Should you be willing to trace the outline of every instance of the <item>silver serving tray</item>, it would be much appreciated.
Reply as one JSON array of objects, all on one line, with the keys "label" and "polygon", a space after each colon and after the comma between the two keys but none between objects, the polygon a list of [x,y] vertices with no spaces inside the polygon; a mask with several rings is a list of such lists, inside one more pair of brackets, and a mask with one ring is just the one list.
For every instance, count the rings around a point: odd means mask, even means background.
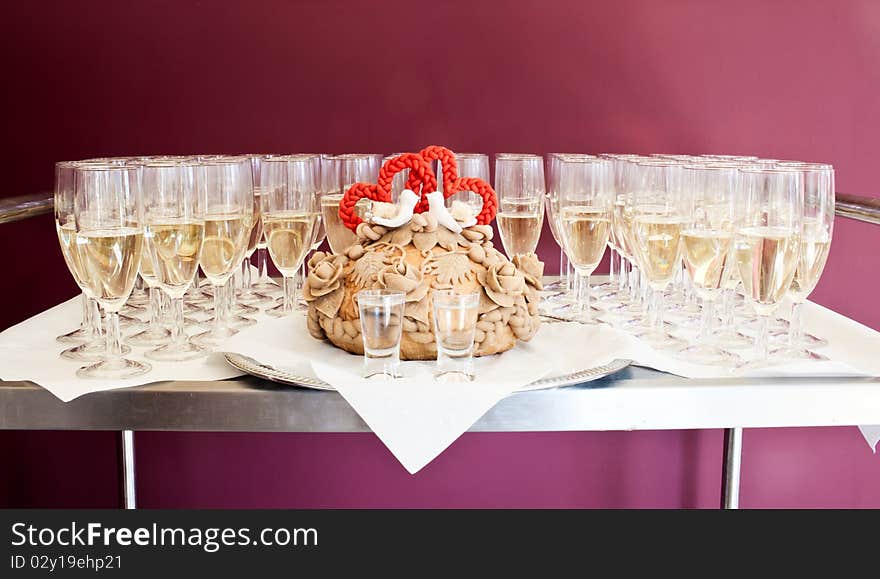
[{"label": "silver serving tray", "polygon": [[[278,383],[320,390],[335,391],[334,387],[319,379],[295,375],[263,364],[249,357],[233,353],[224,353],[226,360],[234,367],[248,374]],[[543,378],[522,387],[517,391],[528,391],[554,388],[573,385],[591,381],[607,376],[625,368],[631,364],[632,360],[615,360],[606,365],[585,369],[569,374]]]}]

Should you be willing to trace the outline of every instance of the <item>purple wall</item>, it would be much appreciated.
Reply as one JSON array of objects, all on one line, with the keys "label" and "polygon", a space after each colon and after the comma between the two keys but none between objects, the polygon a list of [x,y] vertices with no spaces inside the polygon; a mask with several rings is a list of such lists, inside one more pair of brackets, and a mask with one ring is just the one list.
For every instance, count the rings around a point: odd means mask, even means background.
[{"label": "purple wall", "polygon": [[[869,1],[585,2],[580,0],[499,2],[448,1],[421,4],[388,0],[380,5],[350,1],[217,3],[156,1],[133,4],[101,0],[84,6],[61,2],[5,5],[2,63],[8,80],[4,196],[51,189],[53,161],[99,155],[256,151],[400,151],[438,142],[462,151],[717,152],[829,161],[838,169],[838,191],[874,195],[880,82],[880,4]],[[719,487],[720,432],[467,434],[417,476],[409,476],[372,435],[237,435],[139,433],[140,502],[145,506],[715,506]],[[880,506],[880,464],[853,427],[746,431],[742,499],[745,506]],[[0,433],[0,505],[115,506],[115,447],[112,433]],[[28,249],[12,253],[12,273],[31,284],[4,285],[1,329],[76,293],[59,253],[48,217],[0,227],[1,247]],[[879,228],[840,219],[826,273],[813,299],[879,329],[880,311],[874,306]],[[540,251],[553,269],[558,253],[547,234]]]}]

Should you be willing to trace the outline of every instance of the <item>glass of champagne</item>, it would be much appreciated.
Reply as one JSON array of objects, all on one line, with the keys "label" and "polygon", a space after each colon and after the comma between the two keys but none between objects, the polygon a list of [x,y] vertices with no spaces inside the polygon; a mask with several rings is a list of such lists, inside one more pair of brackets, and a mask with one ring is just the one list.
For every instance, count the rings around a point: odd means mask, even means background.
[{"label": "glass of champagne", "polygon": [[76,227],[74,209],[75,177],[78,162],[60,162],[55,164],[54,214],[57,233],[64,260],[75,282],[82,292],[82,320],[79,329],[57,337],[58,341],[80,343],[79,345],[69,348],[60,354],[63,358],[81,361],[96,361],[102,358],[106,350],[101,330],[101,318],[97,302],[89,297],[85,290],[84,276],[85,274],[77,248]]},{"label": "glass of champagne", "polygon": [[179,361],[195,359],[206,354],[207,349],[187,340],[184,331],[184,295],[192,283],[197,271],[205,230],[204,211],[206,195],[198,176],[199,165],[197,161],[147,163],[143,169],[144,190],[151,192],[144,199],[144,226],[146,254],[151,264],[157,287],[169,298],[171,336],[167,343],[147,352],[145,356],[150,359],[160,361]]},{"label": "glass of champagne", "polygon": [[650,290],[650,302],[648,308],[649,329],[636,335],[656,348],[680,348],[685,345],[683,341],[669,334],[663,321],[664,305],[664,294],[680,265],[682,253],[681,244],[681,231],[685,222],[682,185],[682,166],[674,161],[657,160],[651,161],[637,161],[632,168],[635,178],[633,194],[633,210],[631,238],[642,275]]},{"label": "glass of champagne", "polygon": [[802,171],[804,187],[803,204],[803,221],[798,262],[788,295],[792,303],[792,307],[787,336],[788,340],[787,346],[773,352],[791,358],[822,360],[826,357],[807,349],[827,345],[827,340],[803,332],[801,311],[804,303],[815,288],[822,274],[830,249],[833,231],[835,202],[834,168],[827,164],[783,162],[778,166]]},{"label": "glass of champagne", "polygon": [[216,157],[201,159],[197,167],[196,184],[203,192],[205,202],[204,221],[204,237],[199,261],[201,268],[212,287],[214,306],[212,329],[192,337],[194,343],[211,350],[215,349],[225,340],[238,332],[230,324],[228,307],[229,300],[226,295],[227,283],[239,266],[246,252],[253,221],[253,185],[251,163],[247,157]]},{"label": "glass of champagne", "polygon": [[593,318],[590,303],[590,276],[598,265],[605,251],[610,233],[614,195],[611,184],[611,164],[608,160],[580,157],[566,157],[559,160],[556,176],[557,182],[551,186],[559,196],[558,226],[567,256],[577,275],[575,283],[577,298],[574,320],[591,325],[601,323]]},{"label": "glass of champagne", "polygon": [[687,360],[696,363],[718,365],[729,365],[739,363],[739,357],[711,343],[715,317],[715,303],[722,293],[725,268],[732,259],[734,203],[739,172],[735,166],[710,165],[688,165],[683,168],[685,199],[685,225],[681,234],[685,267],[691,279],[694,292],[702,300],[699,333],[696,343],[681,350],[679,354]]},{"label": "glass of champagne", "polygon": [[771,317],[790,288],[796,272],[800,253],[800,238],[803,220],[803,174],[800,170],[770,169],[741,169],[741,202],[736,205],[737,213],[735,221],[735,259],[745,294],[760,319],[760,325],[755,342],[755,360],[748,365],[766,365],[768,358],[768,329]]},{"label": "glass of champagne", "polygon": [[129,297],[134,285],[143,251],[142,211],[139,172],[135,167],[112,165],[83,165],[76,169],[75,180],[74,211],[76,230],[76,248],[82,268],[84,291],[99,303],[105,312],[106,330],[106,353],[104,358],[95,364],[78,369],[77,376],[84,378],[122,379],[143,375],[151,369],[148,364],[123,358],[123,352],[118,313]]},{"label": "glass of champagne", "polygon": [[[259,184],[259,175],[261,156],[252,154],[247,156],[251,163],[252,175],[254,182],[254,220],[249,237],[245,258],[242,263],[242,286],[238,292],[236,298],[238,303],[245,306],[258,307],[271,302],[271,298],[258,292],[256,285],[252,279],[251,259],[255,252],[260,252],[259,246],[263,238],[263,231],[261,213],[261,198]],[[263,273],[260,264],[260,257],[258,253],[258,272]],[[270,281],[267,289],[271,291],[275,284]]]},{"label": "glass of champagne", "polygon": [[[371,183],[377,182],[382,159],[382,155],[370,154],[345,154],[335,156],[328,159],[322,165],[322,182],[333,189],[327,189],[321,200],[321,212],[327,240],[333,253],[337,255],[356,242],[357,236],[343,224],[339,216],[339,207],[345,192],[356,182]],[[328,171],[325,179],[324,175],[324,169]]]},{"label": "glass of champagne", "polygon": [[540,236],[543,223],[545,186],[543,158],[535,155],[506,153],[497,155],[495,163],[495,189],[498,196],[499,210],[496,220],[503,247],[509,258],[522,254],[535,252]]},{"label": "glass of champagne", "polygon": [[291,314],[296,307],[296,290],[295,277],[310,247],[313,229],[317,221],[316,186],[313,160],[304,156],[289,156],[264,160],[262,168],[263,204],[263,220],[269,253],[275,266],[283,275],[283,302],[266,312],[272,316],[281,317]]}]

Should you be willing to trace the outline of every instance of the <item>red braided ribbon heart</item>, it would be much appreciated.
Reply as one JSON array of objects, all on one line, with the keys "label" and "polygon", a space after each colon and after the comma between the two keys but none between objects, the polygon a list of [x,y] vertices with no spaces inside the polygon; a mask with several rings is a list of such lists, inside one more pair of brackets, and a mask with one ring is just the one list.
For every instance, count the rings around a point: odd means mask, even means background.
[{"label": "red braided ribbon heart", "polygon": [[492,186],[479,178],[458,178],[454,152],[444,147],[432,145],[417,153],[406,153],[387,160],[380,170],[377,184],[356,183],[347,190],[340,204],[339,215],[343,224],[354,232],[362,221],[355,213],[355,205],[360,199],[365,198],[381,202],[391,202],[391,187],[394,175],[406,169],[411,170],[405,187],[421,195],[421,199],[414,210],[419,213],[428,211],[428,203],[426,194],[437,190],[437,180],[430,163],[439,159],[442,168],[444,189],[444,197],[448,198],[460,191],[472,191],[480,195],[483,200],[482,210],[477,217],[477,224],[490,224],[498,212],[497,196]]}]

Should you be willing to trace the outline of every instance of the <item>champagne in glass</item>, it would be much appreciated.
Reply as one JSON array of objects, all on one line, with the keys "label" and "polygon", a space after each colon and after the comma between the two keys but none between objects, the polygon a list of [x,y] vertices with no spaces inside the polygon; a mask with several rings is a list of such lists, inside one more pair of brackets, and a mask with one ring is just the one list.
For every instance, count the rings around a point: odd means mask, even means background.
[{"label": "champagne in glass", "polygon": [[665,290],[677,272],[681,262],[682,249],[681,234],[685,221],[683,166],[674,160],[652,160],[633,163],[631,168],[633,207],[631,238],[633,253],[639,265],[642,277],[650,288],[651,300],[648,309],[650,329],[635,335],[655,347],[677,349],[685,346],[684,342],[668,333],[663,320]]},{"label": "champagne in glass", "polygon": [[204,160],[196,167],[195,179],[199,197],[204,198],[204,236],[200,258],[200,267],[213,288],[214,311],[214,322],[211,330],[193,337],[192,341],[207,349],[216,349],[224,340],[238,332],[230,324],[229,300],[227,283],[244,258],[253,225],[254,211],[253,173],[250,159],[246,157],[223,157]]},{"label": "champagne in glass", "polygon": [[283,275],[283,303],[267,311],[271,316],[282,317],[292,313],[296,305],[296,290],[295,277],[302,262],[310,248],[317,219],[316,207],[317,203],[315,165],[311,158],[300,156],[272,158],[263,162],[264,206],[264,228],[270,255],[276,267]]},{"label": "champagne in glass", "polygon": [[328,242],[333,253],[338,255],[357,241],[356,235],[343,224],[339,216],[339,207],[345,193],[354,183],[377,183],[382,156],[373,154],[344,154],[323,159],[321,166],[321,181],[324,192],[320,199],[321,215]]},{"label": "champagne in glass", "polygon": [[804,181],[801,171],[779,168],[751,168],[742,170],[740,182],[742,203],[737,206],[735,259],[746,296],[761,320],[755,343],[755,360],[748,365],[765,366],[769,359],[768,344],[769,319],[789,290],[799,262],[803,219],[803,201]]},{"label": "champagne in glass", "polygon": [[170,300],[171,324],[170,342],[146,353],[147,358],[163,361],[180,361],[198,358],[207,354],[206,348],[187,340],[184,334],[184,307],[183,298],[196,276],[205,233],[205,222],[204,217],[206,193],[202,186],[205,182],[198,178],[199,165],[197,161],[187,161],[174,165],[145,165],[143,175],[145,187],[155,189],[157,194],[150,197],[145,203],[145,219],[146,245],[158,286]]},{"label": "champagne in glass", "polygon": [[76,229],[76,251],[82,267],[84,291],[105,309],[107,330],[105,358],[93,365],[79,369],[76,375],[85,378],[124,379],[144,374],[151,369],[147,364],[122,358],[122,348],[118,313],[128,298],[134,285],[143,251],[142,213],[140,183],[138,168],[122,165],[86,165],[76,168],[75,179],[74,210]]},{"label": "champagne in glass", "polygon": [[499,209],[496,220],[504,249],[510,259],[516,255],[534,252],[537,247],[543,223],[544,197],[545,191],[543,158],[534,155],[500,154],[496,158],[495,189],[498,195]]},{"label": "champagne in glass", "polygon": [[551,188],[559,195],[559,228],[566,254],[577,275],[577,299],[574,319],[582,323],[591,324],[599,323],[592,318],[590,300],[590,276],[598,265],[605,251],[611,230],[611,218],[614,194],[611,185],[611,163],[606,160],[583,156],[558,158]]},{"label": "champagne in glass", "polygon": [[693,289],[702,302],[699,335],[696,343],[684,348],[679,354],[688,360],[696,363],[726,365],[738,363],[739,357],[711,343],[715,313],[715,303],[722,291],[726,273],[732,260],[734,205],[738,172],[737,167],[704,165],[689,165],[684,168],[684,188],[686,225],[681,235],[684,263],[691,280]]}]

